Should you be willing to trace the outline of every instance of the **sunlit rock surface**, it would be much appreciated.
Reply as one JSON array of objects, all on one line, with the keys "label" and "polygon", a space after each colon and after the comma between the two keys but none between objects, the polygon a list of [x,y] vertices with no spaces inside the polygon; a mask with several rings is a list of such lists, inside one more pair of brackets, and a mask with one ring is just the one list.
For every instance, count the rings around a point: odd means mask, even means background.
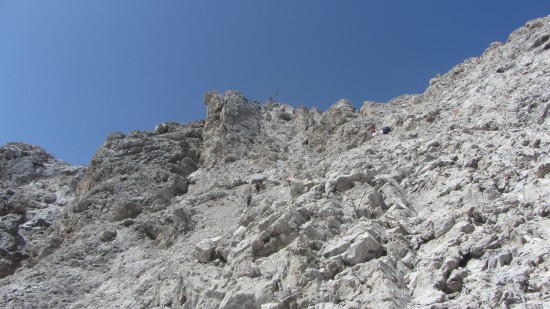
[{"label": "sunlit rock surface", "polygon": [[[278,102],[254,103],[237,91],[206,93],[206,121],[187,124],[161,123],[152,132],[112,133],[87,167],[72,167],[52,157],[39,147],[14,142],[0,147],[0,308],[237,308],[539,308],[550,306],[550,139],[550,17],[531,21],[511,35],[506,43],[494,43],[479,57],[466,60],[445,74],[433,78],[424,94],[401,96],[385,104],[366,101],[358,111],[348,100],[339,100],[325,112],[292,107]],[[377,133],[384,126],[392,127],[389,135]]]}]

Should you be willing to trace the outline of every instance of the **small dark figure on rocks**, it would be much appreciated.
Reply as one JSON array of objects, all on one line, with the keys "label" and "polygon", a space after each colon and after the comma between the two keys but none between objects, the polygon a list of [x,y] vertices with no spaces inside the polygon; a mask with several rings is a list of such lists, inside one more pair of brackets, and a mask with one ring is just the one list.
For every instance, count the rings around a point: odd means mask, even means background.
[{"label": "small dark figure on rocks", "polygon": [[261,188],[260,182],[259,181],[255,183],[255,188],[258,193],[260,192]]},{"label": "small dark figure on rocks", "polygon": [[249,194],[248,196],[247,194],[246,201],[247,206],[250,206],[252,200],[252,196]]}]

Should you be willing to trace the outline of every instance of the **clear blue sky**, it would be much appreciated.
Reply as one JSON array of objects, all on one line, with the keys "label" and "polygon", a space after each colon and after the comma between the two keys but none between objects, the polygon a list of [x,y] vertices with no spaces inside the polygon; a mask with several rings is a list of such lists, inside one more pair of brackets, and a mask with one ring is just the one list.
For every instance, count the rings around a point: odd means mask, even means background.
[{"label": "clear blue sky", "polygon": [[497,1],[387,0],[372,1],[362,0],[331,1],[321,0],[147,0],[0,0],[0,145],[13,140],[39,145],[68,163],[86,165],[109,133],[115,131],[152,130],[156,124],[165,121],[188,122],[205,118],[206,110],[202,100],[205,91],[230,89],[242,91],[249,99],[266,100],[278,89],[279,101],[296,106],[317,107],[324,110],[341,98],[348,98],[357,108],[366,100],[385,102],[402,94],[423,92],[434,75],[447,71],[467,58],[478,56],[494,41],[505,41],[509,33],[531,19],[550,15],[550,2],[546,0]]}]

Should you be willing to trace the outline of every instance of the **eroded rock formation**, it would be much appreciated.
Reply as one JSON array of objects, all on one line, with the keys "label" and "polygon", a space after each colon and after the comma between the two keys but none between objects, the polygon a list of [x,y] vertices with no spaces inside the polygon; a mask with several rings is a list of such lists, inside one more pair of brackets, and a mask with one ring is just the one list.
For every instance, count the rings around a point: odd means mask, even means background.
[{"label": "eroded rock formation", "polygon": [[[4,308],[325,308],[477,308],[539,307],[550,306],[550,121],[550,17],[531,21],[511,35],[506,43],[494,43],[478,58],[469,59],[442,76],[435,77],[423,94],[401,96],[385,104],[365,102],[359,111],[347,100],[340,100],[325,112],[270,102],[264,104],[248,101],[240,92],[206,93],[207,120],[190,124],[162,123],[152,132],[112,133],[86,168],[68,166],[37,147],[16,143],[0,147],[0,277],[0,306]],[[391,126],[391,134],[373,136],[369,129]]]}]

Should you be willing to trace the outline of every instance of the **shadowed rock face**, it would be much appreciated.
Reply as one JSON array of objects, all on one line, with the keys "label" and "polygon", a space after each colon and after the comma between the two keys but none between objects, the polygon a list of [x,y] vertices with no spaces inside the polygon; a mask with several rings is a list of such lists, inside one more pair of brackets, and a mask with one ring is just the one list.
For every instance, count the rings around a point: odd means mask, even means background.
[{"label": "shadowed rock face", "polygon": [[[114,133],[109,136],[103,146],[99,148],[91,162],[86,176],[78,188],[78,201],[72,209],[74,213],[86,212],[93,216],[93,220],[113,218],[117,221],[136,216],[144,212],[150,213],[162,210],[169,204],[174,196],[182,195],[187,192],[187,176],[196,170],[200,153],[201,139],[201,128],[199,124],[182,125],[178,126],[173,124],[165,132],[160,134],[144,132],[134,132],[127,136],[120,133]],[[119,208],[128,208],[126,214]],[[117,203],[126,205],[117,208]],[[97,206],[101,206],[103,210],[98,211]]]},{"label": "shadowed rock face", "polygon": [[[0,149],[1,202],[0,233],[0,306],[4,308],[84,307],[127,308],[421,308],[549,306],[550,226],[549,110],[550,68],[550,18],[530,21],[512,34],[506,43],[494,43],[478,58],[470,59],[432,80],[424,94],[400,96],[386,104],[365,102],[358,112],[348,100],[340,100],[325,112],[292,107],[278,102],[252,103],[237,91],[207,93],[204,99],[207,109],[206,121],[188,124],[162,123],[152,132],[112,133],[97,152],[87,169],[67,166],[33,145],[9,144]],[[391,126],[391,134],[372,136],[370,129]]]},{"label": "shadowed rock face", "polygon": [[186,193],[188,189],[188,175],[197,170],[202,144],[202,127],[200,123],[194,123],[182,125],[174,123],[166,123],[158,126],[155,132],[134,132],[126,136],[120,133],[114,133],[109,136],[103,146],[99,148],[91,162],[86,175],[77,189],[77,198],[61,222],[61,232],[69,237],[90,225],[118,223],[124,225],[136,227],[138,234],[142,234],[148,238],[154,240],[163,247],[169,246],[176,232],[189,230],[192,225],[189,214],[182,208],[173,208],[173,199]]},{"label": "shadowed rock face", "polygon": [[10,143],[0,147],[0,278],[13,274],[18,267],[33,265],[38,258],[38,252],[44,241],[44,236],[51,232],[60,219],[64,207],[75,200],[74,194],[77,185],[84,175],[85,167],[72,167],[65,163],[54,158],[40,147],[19,143]]}]

